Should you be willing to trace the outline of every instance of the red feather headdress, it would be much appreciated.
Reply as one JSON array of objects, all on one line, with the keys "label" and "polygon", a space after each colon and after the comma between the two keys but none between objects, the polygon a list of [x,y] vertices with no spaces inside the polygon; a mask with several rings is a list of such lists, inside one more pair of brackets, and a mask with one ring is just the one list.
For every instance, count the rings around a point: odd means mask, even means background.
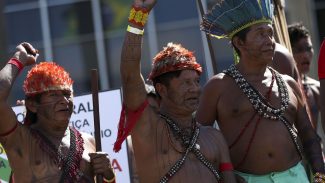
[{"label": "red feather headdress", "polygon": [[53,62],[41,62],[33,67],[28,73],[23,85],[23,89],[25,93],[26,96],[29,96],[53,90],[68,90],[72,92],[73,90],[72,86],[73,82],[68,73],[60,66]]}]

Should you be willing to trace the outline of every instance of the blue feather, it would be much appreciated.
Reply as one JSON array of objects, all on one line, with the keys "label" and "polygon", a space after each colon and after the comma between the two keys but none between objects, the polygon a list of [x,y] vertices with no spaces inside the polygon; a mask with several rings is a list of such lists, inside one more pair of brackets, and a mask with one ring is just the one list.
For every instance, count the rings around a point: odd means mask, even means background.
[{"label": "blue feather", "polygon": [[219,38],[229,38],[246,26],[261,22],[271,22],[273,17],[273,5],[271,4],[271,0],[224,0],[218,2],[208,13],[203,16],[203,20],[201,24],[201,30],[205,31],[206,33]]}]

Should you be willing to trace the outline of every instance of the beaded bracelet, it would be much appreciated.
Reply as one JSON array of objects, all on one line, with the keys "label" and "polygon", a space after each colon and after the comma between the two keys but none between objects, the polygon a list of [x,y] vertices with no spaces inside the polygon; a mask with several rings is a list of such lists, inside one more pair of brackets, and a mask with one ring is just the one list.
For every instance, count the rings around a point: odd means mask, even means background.
[{"label": "beaded bracelet", "polygon": [[317,183],[325,183],[325,174],[320,172],[316,172],[314,175],[314,182]]},{"label": "beaded bracelet", "polygon": [[106,183],[115,183],[115,174],[114,177],[112,179],[108,180],[104,177],[103,178],[103,182]]},{"label": "beaded bracelet", "polygon": [[8,62],[8,64],[10,64],[16,66],[18,68],[18,72],[20,73],[24,67],[24,66],[21,62],[20,60],[19,62],[19,60],[15,58],[11,58]]},{"label": "beaded bracelet", "polygon": [[143,29],[139,29],[131,26],[129,25],[128,24],[127,30],[128,32],[138,35],[143,35],[144,31]]},{"label": "beaded bracelet", "polygon": [[144,27],[144,26],[146,23],[148,19],[149,13],[149,12],[146,8],[142,8],[136,7],[133,5],[132,4],[132,9],[131,9],[129,14],[128,21],[133,24],[140,26],[140,27]]}]

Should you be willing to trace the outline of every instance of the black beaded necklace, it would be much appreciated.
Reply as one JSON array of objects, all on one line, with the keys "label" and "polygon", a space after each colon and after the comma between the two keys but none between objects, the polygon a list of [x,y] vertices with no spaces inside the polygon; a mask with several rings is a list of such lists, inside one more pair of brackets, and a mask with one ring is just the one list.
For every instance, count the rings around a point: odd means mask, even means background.
[{"label": "black beaded necklace", "polygon": [[288,108],[289,98],[288,91],[286,86],[281,76],[275,71],[272,68],[268,67],[268,68],[271,72],[275,74],[275,77],[281,99],[281,104],[280,108],[276,109],[268,103],[265,99],[252,85],[248,83],[235,66],[236,65],[233,65],[227,70],[223,72],[230,76],[231,76],[239,87],[248,98],[254,108],[259,114],[265,118],[273,120],[279,120],[279,117],[283,115],[285,110]]},{"label": "black beaded necklace", "polygon": [[164,119],[169,126],[172,131],[174,135],[178,136],[182,141],[182,145],[186,148],[185,152],[182,158],[177,161],[172,167],[165,175],[165,176],[161,178],[160,183],[165,183],[169,181],[180,169],[181,167],[184,163],[187,157],[190,152],[193,152],[196,156],[206,167],[210,169],[216,178],[218,183],[219,179],[220,181],[220,176],[218,172],[214,167],[204,156],[199,150],[200,146],[196,143],[199,135],[200,130],[198,126],[196,125],[194,117],[192,120],[192,124],[194,124],[192,136],[191,138],[184,134],[182,129],[177,125],[177,123],[170,118],[165,115],[160,113],[160,117]]},{"label": "black beaded necklace", "polygon": [[302,157],[302,152],[297,139],[298,134],[297,130],[294,126],[294,124],[291,125],[284,116],[284,111],[288,108],[289,102],[289,96],[287,88],[285,83],[283,79],[279,73],[270,67],[267,67],[275,76],[278,87],[279,94],[281,99],[281,105],[279,109],[276,109],[268,103],[262,95],[250,84],[247,81],[238,70],[235,65],[231,65],[228,69],[222,72],[233,78],[238,86],[248,98],[253,107],[258,113],[262,117],[273,120],[280,120],[286,127],[293,141],[300,156]]}]

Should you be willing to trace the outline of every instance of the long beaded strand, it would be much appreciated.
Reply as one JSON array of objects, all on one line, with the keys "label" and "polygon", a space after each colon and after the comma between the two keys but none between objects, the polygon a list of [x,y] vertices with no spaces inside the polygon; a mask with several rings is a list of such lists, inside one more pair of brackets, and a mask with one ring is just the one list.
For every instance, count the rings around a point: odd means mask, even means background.
[{"label": "long beaded strand", "polygon": [[[161,114],[160,113],[160,117],[164,119],[167,123],[173,132],[175,134],[176,134],[181,137],[183,145],[187,148],[182,158],[176,162],[176,163],[161,180],[160,182],[163,183],[167,182],[181,167],[185,161],[190,151],[193,151],[196,156],[206,167],[212,171],[217,180],[217,183],[220,179],[220,176],[218,172],[213,166],[204,156],[200,151],[199,149],[199,145],[197,144],[196,143],[199,133],[199,129],[196,124],[195,127],[195,132],[190,140],[188,144],[188,139],[182,132],[181,128],[171,119],[165,115]],[[192,121],[193,122],[194,118]]]}]

